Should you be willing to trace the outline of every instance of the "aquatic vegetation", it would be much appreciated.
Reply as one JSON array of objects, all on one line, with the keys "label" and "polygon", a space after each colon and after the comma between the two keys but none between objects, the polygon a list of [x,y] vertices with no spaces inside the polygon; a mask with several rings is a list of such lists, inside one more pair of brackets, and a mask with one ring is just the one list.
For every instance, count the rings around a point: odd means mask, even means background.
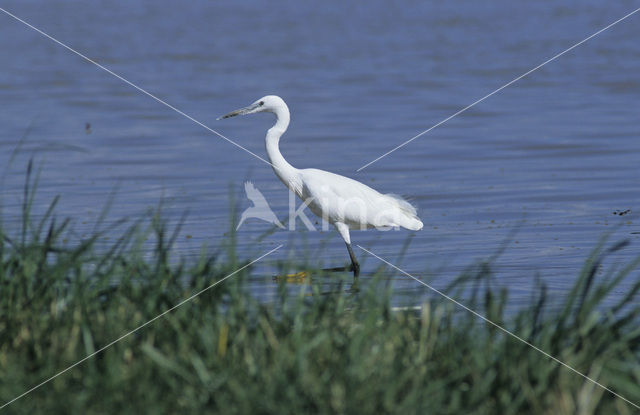
[{"label": "aquatic vegetation", "polygon": [[[268,304],[258,302],[244,287],[251,266],[3,408],[9,413],[388,413],[635,413],[635,407],[447,301],[435,296],[419,310],[393,311],[390,305],[391,292],[374,277],[362,284],[357,294],[317,295],[292,295],[284,288],[279,298]],[[74,244],[63,240],[70,221],[55,219],[55,200],[47,211],[36,216],[29,211],[33,196],[27,180],[22,226],[16,236],[0,231],[0,406],[245,265],[233,255],[219,256],[205,252],[193,263],[171,260],[171,243],[177,233],[155,212],[130,225],[107,247],[95,245],[102,231]],[[473,290],[464,300],[470,307],[636,404],[640,404],[640,342],[637,261],[610,273],[599,272],[603,258],[625,245],[601,242],[587,259],[570,294],[558,308],[547,308],[550,297],[542,285],[538,295],[514,314],[504,314],[508,291],[491,289],[491,263],[473,268],[447,290],[452,295]],[[636,281],[612,307],[603,307],[603,298],[615,291],[622,279],[636,276]],[[150,255],[143,247],[145,237],[156,244]]]}]

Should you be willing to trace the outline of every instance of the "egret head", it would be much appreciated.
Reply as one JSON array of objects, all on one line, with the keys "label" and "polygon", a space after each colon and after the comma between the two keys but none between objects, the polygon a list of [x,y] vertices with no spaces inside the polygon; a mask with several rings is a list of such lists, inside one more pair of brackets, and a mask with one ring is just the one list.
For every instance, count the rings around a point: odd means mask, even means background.
[{"label": "egret head", "polygon": [[287,109],[286,103],[280,97],[273,95],[269,95],[263,97],[246,107],[235,110],[217,118],[218,120],[233,117],[239,115],[244,115],[262,112],[271,112],[277,114],[283,109]]}]

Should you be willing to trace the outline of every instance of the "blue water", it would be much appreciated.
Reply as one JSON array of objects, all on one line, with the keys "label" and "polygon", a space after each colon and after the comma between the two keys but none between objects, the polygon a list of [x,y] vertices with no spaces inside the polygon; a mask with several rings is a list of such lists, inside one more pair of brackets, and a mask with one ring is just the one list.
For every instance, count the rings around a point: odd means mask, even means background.
[{"label": "blue water", "polygon": [[[292,111],[292,125],[280,144],[284,155],[295,167],[316,167],[353,177],[379,190],[407,195],[418,208],[425,227],[421,232],[353,232],[352,240],[419,277],[427,276],[434,287],[444,287],[468,265],[494,254],[506,242],[506,251],[495,261],[496,281],[510,288],[514,302],[531,296],[538,273],[554,294],[566,293],[589,252],[606,232],[612,239],[630,238],[632,245],[608,259],[604,268],[627,262],[639,254],[640,140],[640,12],[615,26],[358,173],[357,169],[638,7],[640,1],[600,2],[386,2],[301,4],[297,2],[189,2],[179,5],[166,1],[121,3],[5,1],[0,6],[264,158],[264,138],[272,117],[258,115],[215,122],[216,117],[269,93],[283,96]],[[4,222],[18,218],[26,162],[31,156],[42,169],[37,201],[39,210],[56,195],[62,196],[57,216],[72,216],[77,238],[89,232],[113,190],[118,189],[108,218],[135,217],[164,200],[164,215],[175,223],[185,211],[189,213],[175,248],[177,255],[196,258],[203,244],[215,248],[225,241],[230,224],[229,189],[233,187],[240,210],[249,206],[241,187],[246,179],[254,181],[280,219],[288,215],[288,194],[270,167],[0,11],[0,167],[7,172],[1,185]],[[259,241],[269,224],[251,219],[240,228],[238,239],[242,257],[252,259],[282,243],[284,247],[263,261],[251,289],[268,299],[277,289],[271,278],[276,262],[308,254],[312,262],[334,267],[349,261],[337,232],[306,232],[300,222],[296,232],[278,231]],[[397,272],[388,273],[398,294],[417,302],[436,295]],[[382,263],[357,249],[365,279]],[[399,257],[407,237],[411,239],[405,255]],[[631,209],[624,217],[612,212]]]}]

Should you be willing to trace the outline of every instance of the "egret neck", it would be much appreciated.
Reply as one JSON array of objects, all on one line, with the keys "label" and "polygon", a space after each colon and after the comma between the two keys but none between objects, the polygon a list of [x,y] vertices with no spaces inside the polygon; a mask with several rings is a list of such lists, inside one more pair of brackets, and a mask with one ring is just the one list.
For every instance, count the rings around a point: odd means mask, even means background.
[{"label": "egret neck", "polygon": [[274,126],[267,131],[265,141],[266,151],[275,173],[282,182],[291,190],[300,195],[301,189],[299,181],[298,169],[295,168],[285,160],[279,149],[279,145],[280,137],[284,134],[288,127],[290,121],[290,117],[288,109],[286,105],[276,107],[274,113],[276,117],[276,122]]}]

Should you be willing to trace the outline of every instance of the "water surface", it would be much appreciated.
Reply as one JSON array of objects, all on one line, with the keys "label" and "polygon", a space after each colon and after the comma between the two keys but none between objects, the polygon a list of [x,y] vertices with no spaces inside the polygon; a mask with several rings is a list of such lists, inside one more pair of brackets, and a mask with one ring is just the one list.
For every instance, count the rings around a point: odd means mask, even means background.
[{"label": "water surface", "polygon": [[[356,169],[640,6],[640,2],[499,2],[324,3],[316,7],[295,2],[183,3],[162,1],[96,5],[78,1],[27,2],[5,1],[1,6],[265,158],[263,136],[273,119],[264,115],[215,122],[216,117],[270,93],[284,97],[292,111],[292,124],[281,143],[283,154],[296,167],[316,167],[353,177],[381,191],[405,194],[418,206],[425,228],[419,232],[353,232],[352,240],[417,276],[429,275],[434,286],[443,287],[472,262],[491,256],[506,242],[506,249],[494,264],[498,282],[511,288],[515,301],[532,296],[536,274],[558,295],[566,293],[588,253],[603,234],[632,239],[632,245],[608,260],[606,266],[627,262],[638,254],[638,239],[640,72],[640,14],[635,15],[362,171]],[[183,257],[197,257],[203,244],[219,246],[229,229],[229,188],[235,189],[240,210],[250,205],[242,193],[243,180],[252,179],[281,219],[288,214],[288,194],[270,167],[4,14],[0,14],[0,166],[8,169],[1,188],[5,223],[17,219],[27,159],[33,157],[42,170],[38,196],[39,210],[56,195],[61,195],[58,216],[73,216],[77,237],[89,231],[114,188],[118,191],[109,218],[136,217],[163,198],[165,216],[176,223],[185,211],[189,213],[175,248]],[[252,259],[282,243],[286,247],[264,262],[252,289],[267,299],[276,292],[271,277],[274,261],[306,255],[333,267],[349,260],[336,232],[279,231],[258,242],[270,225],[251,219],[241,227],[238,237],[241,256]],[[410,279],[391,273],[397,292],[411,295],[412,302],[434,295]],[[359,251],[365,278],[381,264],[378,260]],[[10,155],[24,135],[17,157],[9,164]],[[407,238],[412,238],[404,257],[398,258]],[[624,217],[612,212],[631,209]]]}]

